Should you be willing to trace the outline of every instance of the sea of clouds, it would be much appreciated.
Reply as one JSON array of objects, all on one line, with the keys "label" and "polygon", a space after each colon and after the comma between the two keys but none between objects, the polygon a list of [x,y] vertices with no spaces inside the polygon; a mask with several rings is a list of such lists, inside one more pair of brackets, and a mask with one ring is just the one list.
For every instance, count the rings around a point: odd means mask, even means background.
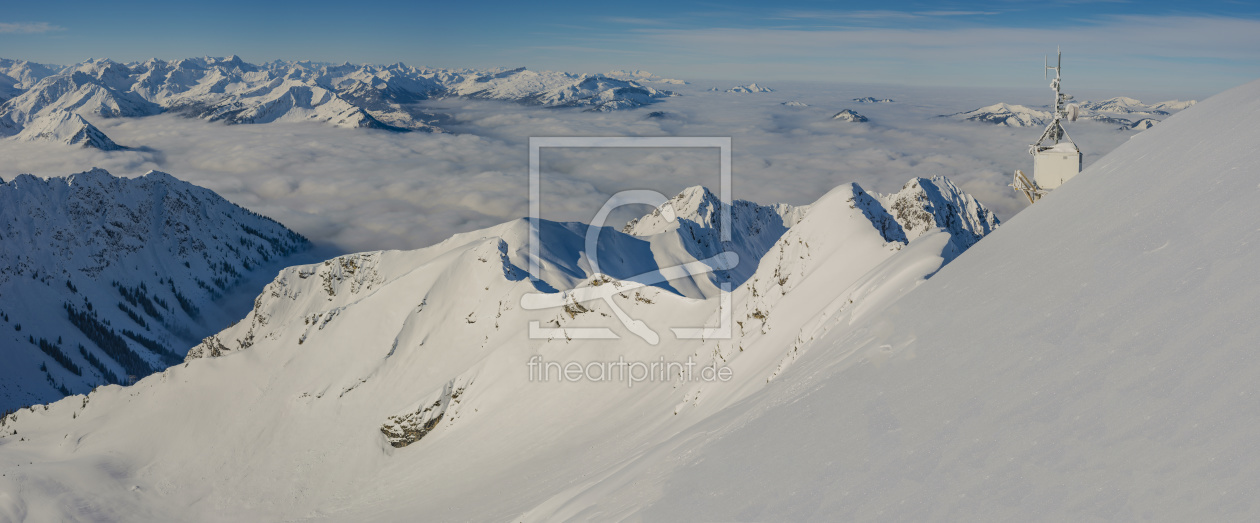
[{"label": "sea of clouds", "polygon": [[[311,123],[228,125],[169,115],[142,118],[94,119],[94,123],[117,142],[135,149],[108,153],[53,144],[0,141],[0,176],[7,180],[20,173],[60,177],[98,166],[128,178],[156,169],[213,190],[239,205],[269,216],[307,236],[329,252],[416,248],[434,244],[454,233],[480,229],[528,214],[528,138],[532,136],[720,136],[733,138],[733,196],[765,203],[807,204],[841,183],[856,182],[872,192],[894,192],[912,177],[948,176],[1006,220],[1027,205],[1007,185],[1014,168],[1031,169],[1027,145],[1038,137],[1042,128],[1011,128],[938,117],[998,102],[1044,105],[1053,97],[1048,89],[1015,91],[822,84],[769,85],[777,92],[754,94],[709,93],[708,87],[730,88],[734,83],[701,82],[669,88],[682,94],[645,108],[608,113],[543,108],[502,102],[449,99],[423,102],[424,110],[449,115],[449,134],[407,133],[335,128]],[[718,186],[716,150],[645,149],[544,150],[541,158],[544,218],[588,222],[610,194],[623,189],[652,189],[671,195],[690,185]],[[1067,129],[1085,153],[1086,166],[1135,134],[1106,124],[1079,121]],[[843,109],[852,109],[870,118],[866,124],[831,120],[831,116]],[[864,96],[895,99],[897,103],[865,104],[851,101]],[[623,222],[644,209],[624,209],[616,217]],[[784,106],[788,100],[806,103],[808,107]],[[1132,93],[1099,93],[1099,98]]]}]

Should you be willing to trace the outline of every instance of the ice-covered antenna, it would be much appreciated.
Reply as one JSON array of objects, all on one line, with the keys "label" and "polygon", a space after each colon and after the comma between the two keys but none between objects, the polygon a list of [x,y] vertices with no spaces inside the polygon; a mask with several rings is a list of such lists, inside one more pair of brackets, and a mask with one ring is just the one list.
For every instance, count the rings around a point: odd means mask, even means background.
[{"label": "ice-covered antenna", "polygon": [[1044,57],[1046,79],[1050,70],[1055,71],[1056,77],[1051,80],[1050,87],[1055,93],[1052,120],[1040,138],[1030,148],[1031,154],[1049,147],[1041,145],[1047,140],[1053,140],[1054,145],[1065,139],[1071,141],[1061,123],[1064,118],[1074,122],[1077,111],[1075,107],[1064,104],[1074,97],[1061,92],[1061,50],[1057,49],[1057,60],[1055,66],[1048,66],[1048,56]]}]

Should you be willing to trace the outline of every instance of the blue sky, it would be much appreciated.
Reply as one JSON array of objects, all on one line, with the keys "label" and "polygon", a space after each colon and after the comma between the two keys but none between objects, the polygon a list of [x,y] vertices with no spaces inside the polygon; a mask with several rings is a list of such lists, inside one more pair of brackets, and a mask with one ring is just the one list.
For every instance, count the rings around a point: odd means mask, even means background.
[{"label": "blue sky", "polygon": [[751,81],[831,81],[927,85],[1026,85],[1027,70],[1038,66],[1042,55],[1061,45],[1075,83],[1103,89],[1146,88],[1205,96],[1260,76],[1260,6],[1255,2],[1088,1],[1038,2],[750,2],[637,1],[620,3],[487,1],[481,2],[330,2],[250,2],[231,0],[212,3],[135,2],[13,2],[0,11],[0,57],[66,64],[94,57],[128,60],[236,54],[249,61],[301,59],[459,67],[521,66],[586,72],[614,69],[644,69],[670,77]]}]

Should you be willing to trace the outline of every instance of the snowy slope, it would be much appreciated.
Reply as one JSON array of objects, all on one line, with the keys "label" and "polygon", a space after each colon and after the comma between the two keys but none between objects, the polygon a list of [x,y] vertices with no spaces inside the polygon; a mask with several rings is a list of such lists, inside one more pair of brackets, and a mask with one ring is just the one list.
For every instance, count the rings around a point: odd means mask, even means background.
[{"label": "snowy slope", "polygon": [[[677,220],[653,212],[628,227],[635,235],[601,229],[598,246],[601,274],[591,274],[583,224],[540,222],[540,281],[527,278],[529,222],[520,220],[453,238],[424,250],[362,253],[284,270],[262,291],[248,317],[190,350],[187,362],[126,388],[113,386],[5,417],[0,428],[0,513],[35,519],[221,520],[306,518],[341,520],[501,520],[519,517],[554,496],[602,477],[630,458],[764,388],[805,354],[810,341],[832,330],[848,330],[837,318],[877,313],[956,256],[968,242],[942,229],[905,240],[920,222],[901,222],[880,202],[923,201],[921,212],[945,217],[946,202],[970,202],[946,181],[917,179],[896,195],[875,196],[852,184],[837,187],[806,208],[734,202],[731,209],[734,244],[750,274],[728,297],[688,298],[681,289],[714,285],[709,273],[646,286],[644,275],[710,253],[719,202],[704,188],[691,188],[671,200]],[[546,381],[530,371],[531,356],[550,362],[680,362],[729,367],[728,380],[668,380],[560,382],[555,370]],[[605,291],[623,312],[661,335],[653,345],[616,321],[617,310],[602,300],[578,301],[584,293]],[[678,339],[670,329],[721,325],[720,305],[731,311],[730,338]],[[956,204],[952,223],[978,225],[969,234],[984,234],[995,222],[987,211]],[[610,328],[621,340],[582,339],[575,328]],[[548,339],[529,339],[530,322],[558,330]],[[559,298],[554,308],[532,309],[537,296]]]},{"label": "snowy slope", "polygon": [[1004,226],[884,313],[849,320],[854,328],[830,332],[776,382],[739,404],[650,449],[539,506],[527,519],[758,520],[1020,521],[1189,520],[1248,521],[1260,515],[1253,493],[1260,487],[1260,454],[1255,447],[1258,413],[1260,278],[1254,263],[1260,256],[1260,208],[1252,204],[1260,190],[1260,166],[1250,146],[1260,137],[1260,82],[1253,82],[1206,100],[1129,141]]},{"label": "snowy slope", "polygon": [[308,247],[308,241],[275,222],[230,203],[212,192],[155,171],[134,179],[118,178],[98,169],[63,178],[40,179],[26,174],[0,185],[0,328],[0,352],[6,365],[0,366],[0,411],[55,400],[69,393],[82,393],[107,382],[125,382],[129,376],[141,377],[181,360],[188,347],[226,323],[214,301],[239,282]]},{"label": "snowy slope", "polygon": [[600,111],[635,108],[674,94],[642,84],[663,79],[628,73],[617,77],[519,69],[483,71],[417,68],[404,65],[340,65],[279,61],[255,66],[234,56],[225,58],[198,58],[170,61],[153,59],[126,64],[105,60],[90,60],[58,71],[26,62],[0,60],[0,136],[14,136],[39,119],[68,119],[71,112],[87,119],[118,117],[142,117],[166,111],[227,123],[265,123],[279,121],[312,121],[340,127],[436,131],[435,118],[413,106],[414,102],[437,97],[456,96],[493,99],[555,107],[576,107]]}]

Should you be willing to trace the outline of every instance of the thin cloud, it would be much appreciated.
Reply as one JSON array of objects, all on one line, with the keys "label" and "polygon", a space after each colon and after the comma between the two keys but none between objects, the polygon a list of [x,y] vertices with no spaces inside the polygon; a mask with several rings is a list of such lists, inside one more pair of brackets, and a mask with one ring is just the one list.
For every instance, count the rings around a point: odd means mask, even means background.
[{"label": "thin cloud", "polygon": [[[718,28],[647,31],[626,37],[623,45],[647,51],[671,50],[680,62],[688,56],[701,56],[706,59],[688,65],[692,77],[739,78],[751,71],[773,70],[782,78],[819,80],[960,85],[1012,85],[1011,68],[1053,51],[1056,42],[1062,42],[1065,56],[1073,56],[1071,73],[1078,84],[1104,86],[1149,84],[1211,93],[1247,81],[1260,60],[1251,50],[1260,48],[1260,20],[1210,17],[1111,16],[1080,22],[1076,26],[1053,28],[1022,28],[988,27],[906,29],[870,27],[832,28]],[[677,74],[662,66],[645,64],[666,74]],[[1219,67],[1230,62],[1234,67]]]},{"label": "thin cloud", "polygon": [[916,13],[888,10],[861,10],[857,11],[785,11],[772,18],[778,20],[835,20],[858,19],[878,20],[889,19],[911,19],[920,17]]},{"label": "thin cloud", "polygon": [[1000,13],[993,11],[973,11],[951,10],[940,10],[936,11],[923,11],[915,12],[915,14],[931,17],[944,16],[981,16],[996,15]]},{"label": "thin cloud", "polygon": [[635,17],[629,17],[617,16],[615,17],[603,17],[602,20],[611,23],[627,25],[644,26],[663,26],[678,25],[658,19]]},{"label": "thin cloud", "polygon": [[65,28],[44,22],[0,22],[0,34],[37,34],[64,30]]}]

